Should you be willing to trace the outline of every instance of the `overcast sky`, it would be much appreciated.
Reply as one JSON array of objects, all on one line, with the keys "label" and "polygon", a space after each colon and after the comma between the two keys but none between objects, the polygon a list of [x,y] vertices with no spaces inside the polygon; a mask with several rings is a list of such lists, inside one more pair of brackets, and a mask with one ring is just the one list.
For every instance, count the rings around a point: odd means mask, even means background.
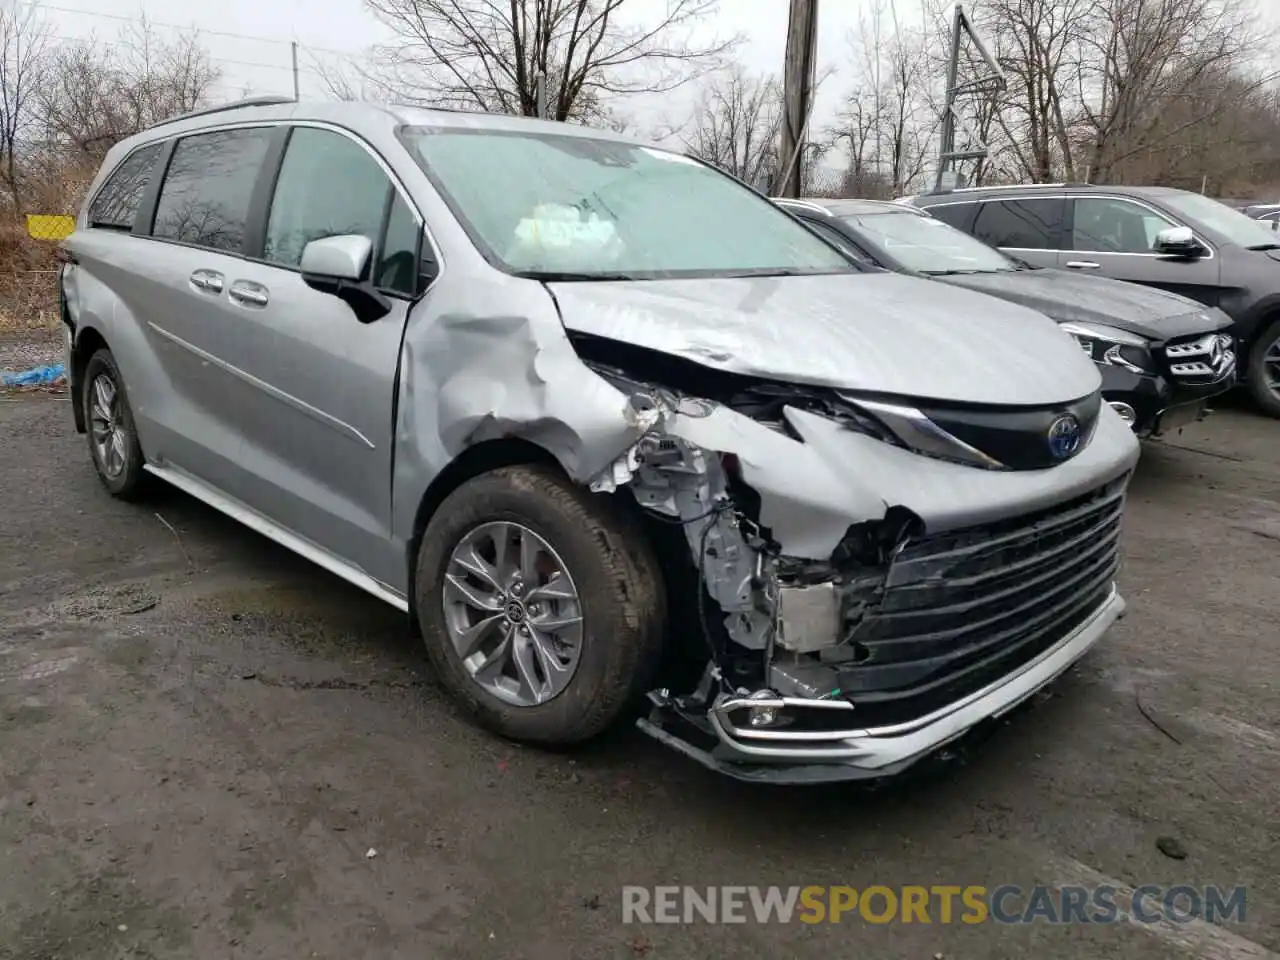
[{"label": "overcast sky", "polygon": [[[199,28],[202,41],[225,76],[219,93],[231,100],[247,86],[255,93],[292,93],[290,40],[300,43],[300,86],[303,97],[323,95],[325,89],[315,66],[315,57],[332,63],[355,57],[371,44],[388,39],[385,30],[366,12],[360,0],[49,0],[40,2],[58,38],[80,38],[92,32],[108,40],[128,21],[144,10],[160,31],[171,35],[183,28]],[[782,71],[789,0],[722,0],[718,17],[707,28],[709,34],[727,36],[740,33],[747,38],[739,59],[752,71]],[[819,69],[834,68],[838,71],[822,86],[815,108],[813,126],[820,127],[833,116],[850,71],[839,69],[849,59],[848,37],[868,0],[820,0]],[[665,97],[665,105],[646,103],[628,105],[643,131],[687,111],[691,92]],[[906,20],[920,18],[918,0],[898,0],[899,15]],[[666,0],[631,0],[642,17],[646,5],[660,12]],[[1263,0],[1262,4],[1280,24],[1280,0]]]},{"label": "overcast sky", "polygon": [[[59,38],[78,38],[92,32],[109,41],[125,22],[144,10],[162,33],[173,34],[177,28],[199,28],[202,41],[225,76],[219,93],[234,98],[247,85],[256,93],[292,94],[290,40],[300,42],[300,86],[303,97],[323,94],[324,86],[312,58],[333,62],[356,56],[368,45],[388,39],[386,32],[365,10],[360,0],[79,0],[50,0],[40,3]],[[750,70],[780,72],[784,57],[788,0],[724,0],[719,16],[706,29],[710,35],[728,36],[740,33],[747,38],[740,58]],[[856,22],[860,0],[820,0],[820,65],[835,65],[847,56],[846,37]],[[840,80],[838,76],[824,86],[815,115],[834,111]],[[649,104],[633,104],[647,115],[641,127],[660,122],[665,109]],[[661,11],[666,0],[632,0],[643,17],[646,5]],[[903,8],[913,8],[916,0],[899,0]]]}]

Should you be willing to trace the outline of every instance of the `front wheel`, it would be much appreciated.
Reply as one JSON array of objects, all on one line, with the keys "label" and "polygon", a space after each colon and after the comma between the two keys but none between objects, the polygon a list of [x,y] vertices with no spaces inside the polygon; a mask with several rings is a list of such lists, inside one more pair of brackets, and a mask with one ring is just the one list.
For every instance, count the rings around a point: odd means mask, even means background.
[{"label": "front wheel", "polygon": [[82,402],[90,450],[94,465],[101,482],[112,495],[122,499],[134,499],[145,491],[147,475],[144,471],[145,463],[123,379],[112,354],[103,347],[93,354],[86,367],[83,382]]},{"label": "front wheel", "polygon": [[1280,418],[1280,321],[1276,321],[1261,334],[1250,356],[1249,371],[1249,386],[1253,397],[1263,411],[1273,417]]},{"label": "front wheel", "polygon": [[545,466],[515,466],[488,472],[464,484],[442,502],[424,533],[417,568],[415,600],[427,654],[444,687],[471,717],[490,730],[516,740],[555,745],[578,743],[601,733],[649,688],[661,659],[666,612],[665,592],[660,569],[640,528],[621,513]]}]

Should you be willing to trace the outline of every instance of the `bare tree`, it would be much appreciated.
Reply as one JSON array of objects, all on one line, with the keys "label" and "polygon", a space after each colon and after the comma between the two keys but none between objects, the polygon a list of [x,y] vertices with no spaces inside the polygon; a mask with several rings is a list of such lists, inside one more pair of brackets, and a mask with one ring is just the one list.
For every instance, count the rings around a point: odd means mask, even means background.
[{"label": "bare tree", "polygon": [[719,0],[666,0],[664,13],[654,22],[642,24],[634,19],[641,6],[631,0],[365,0],[366,5],[395,35],[396,41],[373,50],[374,66],[363,73],[390,96],[403,101],[527,115],[537,114],[539,75],[544,76],[548,117],[558,120],[597,118],[609,96],[672,91],[703,69],[716,67],[737,38],[694,44],[690,35],[716,12]]},{"label": "bare tree", "polygon": [[845,185],[862,196],[896,195],[919,183],[931,158],[932,141],[938,128],[938,99],[930,55],[931,33],[922,27],[909,26],[900,19],[896,0],[873,0],[861,15],[858,28],[849,38],[853,81],[834,125],[827,130],[828,137],[849,152],[849,167],[845,177]]},{"label": "bare tree", "polygon": [[151,25],[144,19],[127,26],[116,40],[103,43],[92,37],[57,47],[50,58],[40,91],[40,112],[49,137],[71,147],[90,162],[98,160],[114,143],[162,120],[197,108],[207,102],[222,76],[193,32],[169,40],[157,37]]},{"label": "bare tree", "polygon": [[[1124,174],[1126,161],[1154,149],[1160,149],[1209,122],[1220,111],[1229,107],[1252,89],[1220,83],[1221,79],[1244,66],[1261,41],[1256,8],[1249,0],[1109,0],[1095,5],[1097,23],[1088,42],[1092,55],[1082,71],[1082,109],[1090,137],[1090,165],[1098,178]],[[1224,99],[1210,104],[1173,126],[1165,123],[1166,110],[1213,84],[1215,76]]]},{"label": "bare tree", "polygon": [[1045,182],[1061,169],[1069,179],[1075,178],[1071,124],[1075,119],[1074,101],[1067,103],[1077,90],[1085,40],[1093,25],[1093,0],[986,0],[984,22],[991,25],[996,55],[1006,75],[1009,87],[995,105],[1000,110],[1000,122],[1009,137],[1008,146],[1017,162],[1019,177]]},{"label": "bare tree", "polygon": [[754,76],[738,65],[713,76],[703,85],[684,144],[693,155],[716,165],[747,183],[766,190],[779,173],[779,135],[782,119],[782,90],[778,79],[773,75]]},{"label": "bare tree", "polygon": [[50,31],[38,6],[13,3],[0,7],[0,155],[3,159],[3,177],[15,212],[21,208],[19,176],[20,159],[26,146],[24,142],[35,121],[35,101],[49,46]]}]

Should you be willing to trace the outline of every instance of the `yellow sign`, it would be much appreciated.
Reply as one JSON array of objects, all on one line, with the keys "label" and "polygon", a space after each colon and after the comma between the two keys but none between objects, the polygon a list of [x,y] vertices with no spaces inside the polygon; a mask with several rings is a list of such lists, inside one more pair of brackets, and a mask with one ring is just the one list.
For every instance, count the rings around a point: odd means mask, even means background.
[{"label": "yellow sign", "polygon": [[75,231],[75,217],[70,215],[50,215],[28,214],[26,217],[28,234],[35,240],[60,241]]}]

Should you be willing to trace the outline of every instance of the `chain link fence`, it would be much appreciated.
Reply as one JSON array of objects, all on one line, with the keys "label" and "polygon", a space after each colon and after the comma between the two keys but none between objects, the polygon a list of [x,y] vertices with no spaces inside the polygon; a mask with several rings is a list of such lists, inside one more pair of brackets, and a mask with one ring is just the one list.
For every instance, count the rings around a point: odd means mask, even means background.
[{"label": "chain link fence", "polygon": [[59,321],[58,310],[57,276],[59,269],[56,253],[57,244],[74,230],[75,216],[56,214],[29,214],[19,223],[0,224],[0,331],[15,332],[33,332],[56,329]]}]

